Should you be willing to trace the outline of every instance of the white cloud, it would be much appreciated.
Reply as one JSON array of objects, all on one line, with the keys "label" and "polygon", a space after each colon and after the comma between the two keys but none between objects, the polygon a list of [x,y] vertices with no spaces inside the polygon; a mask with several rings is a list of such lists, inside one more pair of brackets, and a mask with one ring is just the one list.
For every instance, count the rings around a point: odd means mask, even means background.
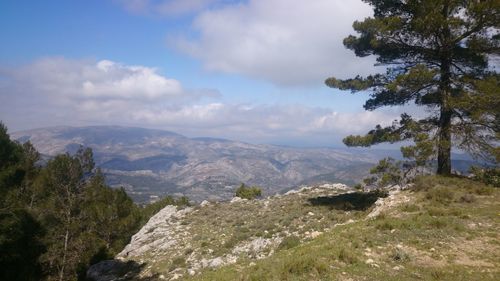
[{"label": "white cloud", "polygon": [[132,117],[136,123],[157,127],[165,126],[169,129],[185,134],[195,136],[209,136],[243,140],[253,142],[261,142],[326,145],[339,144],[341,139],[347,134],[362,134],[373,128],[376,124],[389,125],[398,115],[381,111],[375,112],[341,113],[329,109],[301,106],[233,104],[210,103],[201,105],[187,105],[179,107],[155,109],[145,109],[136,111]]},{"label": "white cloud", "polygon": [[130,99],[149,100],[179,97],[186,94],[179,81],[165,77],[158,73],[157,69],[141,66],[130,66],[106,60],[97,61],[87,60],[72,60],[54,57],[41,59],[27,66],[12,71],[9,75],[18,82],[18,86],[23,85],[24,90],[50,95],[62,99],[84,98],[107,99]]},{"label": "white cloud", "polygon": [[269,81],[281,85],[300,85],[309,84],[320,85],[328,77],[332,75],[342,78],[374,72],[374,58],[356,58],[352,51],[345,49],[342,43],[343,38],[353,33],[352,24],[355,20],[361,20],[372,14],[372,9],[360,0],[317,0],[313,1],[303,0],[249,0],[247,4],[239,3],[203,11],[194,20],[193,29],[199,35],[196,39],[178,38],[171,38],[170,43],[177,49],[201,60],[207,69],[217,71],[240,74]]},{"label": "white cloud", "polygon": [[103,97],[140,98],[156,99],[171,96],[175,96],[183,94],[183,90],[179,82],[173,79],[168,79],[156,73],[155,69],[139,66],[125,66],[109,61],[104,60],[97,63],[95,69],[91,69],[100,77],[93,76],[91,73],[90,79],[84,81],[82,85],[83,90],[83,94],[92,97]]},{"label": "white cloud", "polygon": [[326,145],[339,144],[342,137],[348,134],[363,133],[380,123],[387,125],[398,115],[394,112],[381,111],[375,112],[343,113],[331,109],[298,105],[268,105],[247,103],[233,104],[223,103],[222,100],[201,100],[199,95],[213,97],[213,91],[185,91],[179,81],[160,75],[156,69],[142,66],[131,66],[109,61],[75,60],[60,58],[46,58],[25,66],[1,71],[0,82],[0,120],[4,121],[11,130],[16,130],[57,125],[123,125],[166,129],[190,136],[206,136],[227,138],[259,143],[271,143],[313,145]]}]

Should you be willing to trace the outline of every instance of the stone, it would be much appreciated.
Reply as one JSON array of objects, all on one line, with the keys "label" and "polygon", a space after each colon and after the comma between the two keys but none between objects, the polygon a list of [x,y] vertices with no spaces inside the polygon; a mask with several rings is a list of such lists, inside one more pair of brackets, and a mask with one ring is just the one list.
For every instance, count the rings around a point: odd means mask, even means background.
[{"label": "stone", "polygon": [[225,264],[224,263],[224,262],[222,258],[220,257],[216,257],[218,258],[215,258],[210,261],[208,266],[214,268],[219,267]]},{"label": "stone", "polygon": [[178,273],[174,274],[172,278],[169,280],[177,280],[183,276],[180,274],[176,274]]},{"label": "stone", "polygon": [[231,199],[230,203],[243,202],[248,200],[246,199],[244,199],[239,197],[235,197]]},{"label": "stone", "polygon": [[313,239],[321,235],[322,234],[324,233],[322,232],[316,231],[312,231],[314,232],[308,233],[306,231],[306,235],[308,238],[312,238]]}]

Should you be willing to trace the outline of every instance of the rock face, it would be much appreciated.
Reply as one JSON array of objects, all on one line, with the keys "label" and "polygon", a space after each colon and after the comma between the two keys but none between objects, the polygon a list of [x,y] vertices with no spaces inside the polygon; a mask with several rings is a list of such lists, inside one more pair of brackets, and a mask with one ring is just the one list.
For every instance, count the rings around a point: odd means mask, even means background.
[{"label": "rock face", "polygon": [[20,141],[31,141],[41,153],[50,156],[68,151],[73,152],[81,145],[93,148],[96,163],[104,172],[110,185],[123,186],[136,202],[147,202],[154,196],[179,193],[199,202],[204,200],[217,201],[231,198],[235,189],[242,183],[261,186],[265,195],[281,192],[302,184],[318,184],[328,182],[350,182],[359,180],[366,175],[368,168],[381,158],[373,151],[352,151],[344,149],[305,149],[265,145],[256,145],[235,141],[205,138],[190,138],[167,131],[112,126],[76,127],[58,127],[11,133],[12,137]]},{"label": "rock face", "polygon": [[[156,276],[161,279],[172,280],[181,279],[185,276],[198,274],[202,271],[240,262],[262,259],[271,255],[283,248],[293,247],[300,243],[315,239],[326,231],[340,224],[349,223],[351,211],[343,209],[336,205],[328,206],[316,205],[317,198],[334,198],[354,191],[342,184],[327,184],[319,186],[308,186],[292,191],[285,195],[278,195],[258,200],[250,200],[236,199],[226,203],[206,202],[197,206],[182,209],[172,206],[167,206],[152,217],[132,239],[128,245],[111,261],[105,261],[91,267],[87,275],[99,281],[116,280],[127,280],[123,273],[128,267],[134,270],[133,276],[138,279]],[[332,208],[338,208],[339,215],[332,215]]]},{"label": "rock face", "polygon": [[129,256],[139,256],[145,253],[163,251],[167,250],[178,243],[178,237],[174,231],[180,228],[177,222],[193,209],[189,208],[177,211],[176,206],[166,206],[166,207],[153,216],[141,229],[138,233],[133,236],[130,243],[124,248],[122,252],[118,254],[117,258],[125,258]]}]

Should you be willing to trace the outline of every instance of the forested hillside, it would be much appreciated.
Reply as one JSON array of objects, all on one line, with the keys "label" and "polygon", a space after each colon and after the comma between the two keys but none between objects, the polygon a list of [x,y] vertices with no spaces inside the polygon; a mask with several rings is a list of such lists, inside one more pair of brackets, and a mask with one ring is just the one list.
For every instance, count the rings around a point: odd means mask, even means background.
[{"label": "forested hillside", "polygon": [[188,204],[186,199],[176,201],[170,197],[145,208],[138,207],[123,189],[112,189],[106,185],[102,173],[94,167],[92,151],[82,147],[74,154],[59,154],[43,165],[39,165],[39,154],[28,141],[22,145],[10,140],[6,127],[0,122],[0,280],[70,280],[83,279],[89,265],[98,261],[111,258],[129,242],[130,238],[150,216],[167,204]]}]

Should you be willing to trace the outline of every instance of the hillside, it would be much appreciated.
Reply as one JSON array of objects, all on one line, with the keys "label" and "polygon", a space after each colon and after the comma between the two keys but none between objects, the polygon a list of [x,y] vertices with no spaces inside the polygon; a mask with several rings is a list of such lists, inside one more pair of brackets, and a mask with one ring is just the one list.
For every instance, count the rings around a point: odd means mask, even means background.
[{"label": "hillside", "polygon": [[365,150],[353,150],[318,148],[314,149],[305,149],[266,145],[257,145],[236,141],[207,138],[189,138],[172,132],[139,128],[111,126],[79,127],[55,127],[12,133],[12,138],[22,142],[30,140],[39,152],[50,157],[60,153],[75,151],[81,145],[93,148],[96,164],[103,169],[109,184],[113,186],[123,186],[136,202],[147,202],[156,197],[170,194],[185,195],[191,199],[200,202],[205,199],[213,200],[230,199],[239,183],[262,186],[266,196],[282,192],[303,184],[318,184],[330,182],[341,182],[349,184],[358,181],[366,174],[369,167],[382,157],[376,152],[369,152]]},{"label": "hillside", "polygon": [[204,203],[198,206],[178,210],[174,207],[168,206],[151,219],[118,256],[116,260],[102,262],[90,268],[89,275],[100,281],[119,276],[122,280],[369,280],[497,280],[500,275],[500,217],[500,190],[464,179],[433,177],[421,177],[406,191],[393,190],[389,194],[356,192],[341,184],[310,187],[261,200],[235,200],[225,203]]}]

